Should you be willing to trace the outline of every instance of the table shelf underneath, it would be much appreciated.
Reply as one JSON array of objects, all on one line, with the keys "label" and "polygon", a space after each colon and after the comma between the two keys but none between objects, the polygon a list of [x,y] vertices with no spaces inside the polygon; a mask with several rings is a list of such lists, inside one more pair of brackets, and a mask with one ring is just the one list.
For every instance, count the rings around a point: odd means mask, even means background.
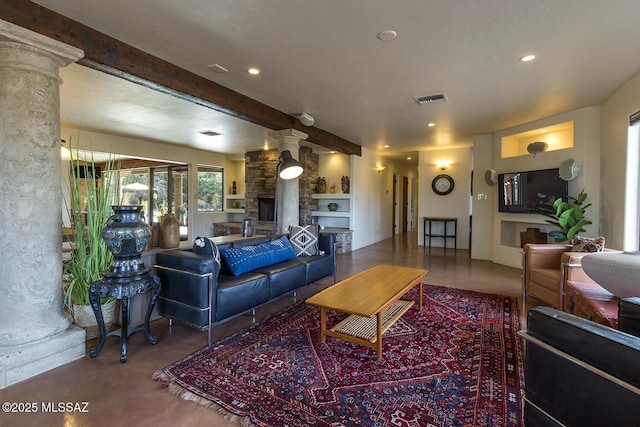
[{"label": "table shelf underneath", "polygon": [[[338,333],[366,340],[371,343],[377,342],[377,316],[365,317],[355,315],[351,315],[330,329],[331,332]],[[398,300],[382,315],[382,335],[405,313],[413,306],[414,301]]]}]

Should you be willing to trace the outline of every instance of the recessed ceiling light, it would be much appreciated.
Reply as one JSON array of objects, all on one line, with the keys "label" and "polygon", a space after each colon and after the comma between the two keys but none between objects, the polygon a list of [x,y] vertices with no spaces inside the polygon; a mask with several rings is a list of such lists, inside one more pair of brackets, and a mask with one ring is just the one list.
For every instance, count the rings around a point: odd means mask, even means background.
[{"label": "recessed ceiling light", "polygon": [[252,75],[256,75],[260,74],[260,69],[259,69],[256,67],[251,67],[247,69],[247,72]]},{"label": "recessed ceiling light", "polygon": [[428,123],[428,127],[435,127],[435,123],[431,122],[432,123]]},{"label": "recessed ceiling light", "polygon": [[377,37],[379,40],[386,41],[394,40],[397,36],[397,32],[393,30],[386,30],[377,34]]},{"label": "recessed ceiling light", "polygon": [[411,160],[412,159],[409,155],[409,157],[407,157],[407,160]]},{"label": "recessed ceiling light", "polygon": [[386,144],[385,143],[384,148],[389,148],[389,146],[390,145]]},{"label": "recessed ceiling light", "polygon": [[533,61],[536,57],[535,55],[531,54],[530,55],[526,55],[520,58],[519,60],[522,62],[526,62]]}]

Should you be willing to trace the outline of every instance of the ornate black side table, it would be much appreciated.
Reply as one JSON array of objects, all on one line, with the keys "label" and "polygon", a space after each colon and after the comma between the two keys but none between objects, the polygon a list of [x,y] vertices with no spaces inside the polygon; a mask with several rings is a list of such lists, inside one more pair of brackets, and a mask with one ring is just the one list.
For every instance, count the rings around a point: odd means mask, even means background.
[{"label": "ornate black side table", "polygon": [[[102,349],[107,337],[114,336],[121,338],[121,351],[120,362],[125,363],[127,359],[127,340],[130,335],[143,330],[148,342],[154,346],[157,342],[157,338],[151,334],[149,324],[151,315],[160,291],[160,281],[159,277],[150,273],[151,267],[146,267],[144,273],[136,277],[128,277],[112,278],[106,277],[91,284],[89,292],[89,298],[98,323],[100,336],[99,341],[95,348],[90,351],[90,357],[95,358]],[[121,329],[107,333],[100,304],[100,298],[111,297],[121,301]],[[130,299],[136,295],[151,291],[151,296],[143,327],[139,326],[129,330],[129,313]]]},{"label": "ornate black side table", "polygon": [[[142,206],[118,205],[112,206],[114,213],[107,221],[102,233],[102,237],[115,259],[112,264],[110,270],[101,273],[102,279],[91,284],[89,291],[89,299],[98,323],[100,334],[99,342],[95,348],[90,351],[90,357],[95,358],[101,351],[107,336],[119,336],[121,340],[121,353],[120,362],[125,363],[127,359],[127,340],[130,335],[143,329],[148,342],[155,346],[157,338],[151,335],[149,325],[150,317],[160,291],[160,281],[159,277],[151,273],[151,267],[145,267],[141,259],[141,255],[151,235],[151,227],[144,222],[144,217],[142,213]],[[122,317],[120,329],[107,334],[100,303],[100,298],[110,297],[120,300]],[[151,291],[151,296],[145,319],[143,328],[137,327],[129,331],[129,310],[131,297]]]}]

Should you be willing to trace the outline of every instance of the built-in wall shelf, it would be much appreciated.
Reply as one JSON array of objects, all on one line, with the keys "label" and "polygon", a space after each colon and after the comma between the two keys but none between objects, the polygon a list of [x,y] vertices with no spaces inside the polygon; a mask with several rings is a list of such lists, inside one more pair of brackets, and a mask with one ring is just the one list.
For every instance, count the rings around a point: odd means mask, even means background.
[{"label": "built-in wall shelf", "polygon": [[316,217],[320,216],[329,217],[340,217],[349,218],[350,216],[350,212],[346,211],[312,211],[312,216],[316,216]]},{"label": "built-in wall shelf", "polygon": [[225,212],[233,214],[238,214],[236,213],[245,214],[245,194],[225,194]]},{"label": "built-in wall shelf", "polygon": [[[318,223],[327,226],[349,228],[351,224],[351,194],[337,193],[314,193],[311,197],[317,201],[317,210],[312,210],[311,215],[317,219]],[[334,212],[328,208],[331,203],[337,204],[337,208]]]},{"label": "built-in wall shelf", "polygon": [[508,158],[520,156],[527,156],[531,154],[527,148],[532,142],[544,142],[548,145],[545,151],[552,151],[570,148],[574,148],[574,121],[569,121],[553,125],[530,130],[511,135],[507,135],[501,138],[501,158]]},{"label": "built-in wall shelf", "polygon": [[351,194],[337,193],[332,194],[330,193],[315,193],[311,195],[312,199],[324,199],[322,200],[331,199],[350,199]]}]

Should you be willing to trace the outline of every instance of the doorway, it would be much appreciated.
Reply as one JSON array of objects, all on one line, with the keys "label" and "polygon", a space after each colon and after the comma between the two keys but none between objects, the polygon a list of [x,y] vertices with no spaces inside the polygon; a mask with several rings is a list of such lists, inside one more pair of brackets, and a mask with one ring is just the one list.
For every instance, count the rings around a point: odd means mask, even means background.
[{"label": "doorway", "polygon": [[409,178],[403,175],[400,180],[398,175],[394,174],[393,177],[393,192],[392,199],[393,203],[392,212],[392,235],[405,233],[410,230],[409,223]]}]

